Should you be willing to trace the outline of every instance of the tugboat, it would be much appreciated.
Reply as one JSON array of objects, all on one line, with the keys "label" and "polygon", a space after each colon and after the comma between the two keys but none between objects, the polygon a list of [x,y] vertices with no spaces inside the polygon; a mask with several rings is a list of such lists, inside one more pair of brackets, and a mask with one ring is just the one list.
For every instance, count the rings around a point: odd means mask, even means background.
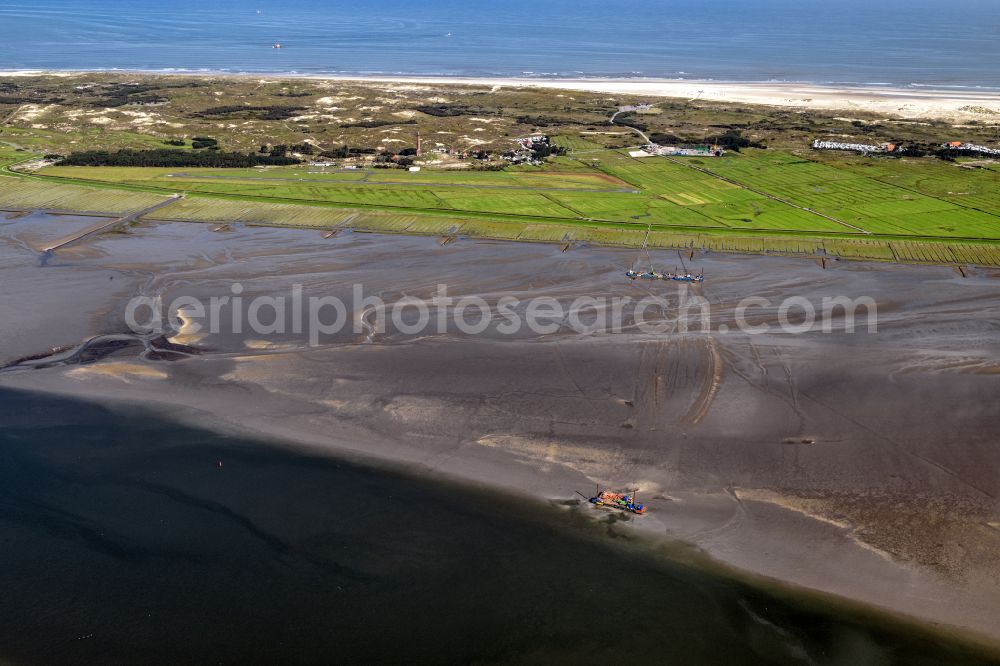
[{"label": "tugboat", "polygon": [[635,494],[637,491],[630,495],[626,493],[615,493],[608,491],[599,491],[597,495],[588,500],[597,507],[606,507],[641,515],[647,511],[647,507],[642,504],[638,504],[635,500]]}]

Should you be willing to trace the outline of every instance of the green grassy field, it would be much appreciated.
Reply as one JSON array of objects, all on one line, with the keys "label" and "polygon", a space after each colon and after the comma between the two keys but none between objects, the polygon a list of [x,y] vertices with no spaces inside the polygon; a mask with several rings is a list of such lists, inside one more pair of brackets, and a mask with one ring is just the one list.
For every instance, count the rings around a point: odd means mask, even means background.
[{"label": "green grassy field", "polygon": [[9,209],[40,209],[89,213],[124,215],[142,210],[163,201],[165,197],[161,194],[121,190],[104,187],[84,187],[75,185],[53,184],[37,180],[0,176],[0,208]]},{"label": "green grassy field", "polygon": [[[345,224],[360,229],[548,241],[583,241],[615,245],[640,245],[649,229],[651,246],[692,247],[741,252],[825,253],[844,258],[1000,265],[1000,172],[991,168],[969,168],[933,160],[846,160],[834,165],[779,151],[751,150],[717,159],[630,158],[626,151],[605,149],[581,138],[557,138],[557,142],[582,153],[554,159],[542,167],[514,168],[502,171],[339,169],[302,166],[243,169],[50,167],[31,177],[0,183],[0,206],[119,211],[171,193],[184,193],[188,198],[159,211],[156,217],[321,227]],[[0,160],[24,156],[6,151]]]}]

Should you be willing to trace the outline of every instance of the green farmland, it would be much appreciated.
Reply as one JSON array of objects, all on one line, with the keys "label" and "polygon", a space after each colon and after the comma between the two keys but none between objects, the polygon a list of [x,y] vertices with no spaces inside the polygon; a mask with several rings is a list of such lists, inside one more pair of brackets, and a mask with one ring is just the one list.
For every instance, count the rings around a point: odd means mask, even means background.
[{"label": "green farmland", "polygon": [[1000,265],[1000,174],[995,165],[973,169],[929,159],[881,160],[845,159],[833,164],[774,150],[749,150],[717,159],[631,158],[625,150],[604,149],[584,137],[557,137],[555,143],[572,148],[569,157],[555,158],[541,167],[515,167],[500,171],[365,169],[345,169],[298,166],[237,169],[94,167],[48,167],[33,175],[0,177],[0,207],[47,207],[93,211],[101,201],[108,201],[107,212],[116,212],[158,197],[183,192],[185,199],[156,211],[157,218],[287,225],[324,228],[336,226],[399,232],[634,246],[647,239],[651,246],[702,248],[737,252],[824,253],[838,257],[875,260]]}]

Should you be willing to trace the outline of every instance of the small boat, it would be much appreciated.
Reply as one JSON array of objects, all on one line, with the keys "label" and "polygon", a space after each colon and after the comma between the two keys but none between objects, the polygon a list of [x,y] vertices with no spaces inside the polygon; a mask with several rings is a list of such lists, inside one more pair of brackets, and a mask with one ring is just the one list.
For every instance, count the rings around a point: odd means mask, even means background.
[{"label": "small boat", "polygon": [[[684,264],[684,260],[679,251],[678,254],[684,269],[684,273],[662,272],[658,272],[653,268],[651,258],[647,248],[648,237],[651,230],[651,224],[647,229],[646,235],[644,239],[638,255],[632,268],[628,269],[624,274],[628,279],[633,281],[637,279],[675,281],[689,283],[702,283],[705,279],[703,270],[700,275],[693,275],[689,272]],[[650,270],[642,272],[637,271],[635,267],[643,257],[643,252],[650,261]]]},{"label": "small boat", "polygon": [[273,49],[281,49],[282,47],[283,46],[279,43],[274,43],[272,46]]},{"label": "small boat", "polygon": [[684,275],[677,274],[673,274],[669,279],[676,281],[692,283],[699,283],[704,282],[704,273],[696,276],[689,273],[682,274]]},{"label": "small boat", "polygon": [[627,278],[634,281],[638,279],[649,280],[653,280],[676,281],[690,283],[702,283],[705,279],[704,274],[694,275],[687,273],[682,274],[669,272],[662,273],[652,269],[640,273],[634,269],[628,269],[625,274]]},{"label": "small boat", "polygon": [[613,493],[609,491],[599,491],[597,495],[588,500],[597,507],[606,507],[624,511],[641,515],[647,511],[647,507],[642,504],[638,504],[635,500],[635,493],[630,495],[626,493]]}]

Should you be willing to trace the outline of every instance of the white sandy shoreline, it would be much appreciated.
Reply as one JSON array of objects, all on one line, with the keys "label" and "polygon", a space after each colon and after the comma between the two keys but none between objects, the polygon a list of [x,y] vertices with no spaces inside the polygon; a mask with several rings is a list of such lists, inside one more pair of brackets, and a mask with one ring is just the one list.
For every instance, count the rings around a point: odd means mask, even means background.
[{"label": "white sandy shoreline", "polygon": [[780,82],[733,82],[705,80],[647,79],[477,77],[423,76],[364,76],[284,73],[171,72],[135,70],[12,70],[0,73],[0,77],[53,76],[80,76],[100,74],[132,74],[215,78],[300,79],[384,84],[399,83],[429,85],[465,85],[499,88],[533,88],[596,92],[611,94],[686,99],[786,107],[810,110],[830,110],[871,113],[909,119],[933,119],[960,122],[971,120],[1000,122],[1000,91],[972,88],[897,87],[881,85],[846,85]]}]

